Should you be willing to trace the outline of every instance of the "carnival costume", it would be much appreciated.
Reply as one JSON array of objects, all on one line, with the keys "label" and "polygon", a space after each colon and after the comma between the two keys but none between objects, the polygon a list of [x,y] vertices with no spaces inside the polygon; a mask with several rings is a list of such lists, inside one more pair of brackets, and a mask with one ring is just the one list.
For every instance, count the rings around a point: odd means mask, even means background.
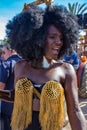
[{"label": "carnival costume", "polygon": [[26,78],[21,78],[23,79],[18,80],[15,87],[15,93],[14,108],[12,117],[12,121],[11,126],[12,124],[12,130],[23,130],[28,127],[28,125],[32,123],[32,108],[33,94],[35,94],[40,100],[40,104],[39,121],[41,125],[42,129],[43,130],[59,130],[63,127],[64,119],[64,92],[63,88],[60,84],[55,81],[49,81],[43,86],[41,94],[35,88],[30,80]]},{"label": "carnival costume", "polygon": [[[65,114],[64,103],[64,91],[63,86],[59,83],[55,81],[51,81],[51,80],[46,82],[43,86],[40,93],[37,89],[36,89],[32,81],[25,76],[26,77],[19,78],[18,79],[15,85],[15,92],[14,107],[12,117],[12,123],[11,121],[12,130],[23,130],[27,129],[28,130],[33,130],[28,126],[32,124],[33,106],[33,102],[34,94],[40,101],[39,119],[39,120],[41,128],[40,130],[61,130],[62,126],[63,128]],[[26,4],[23,10],[23,11],[28,8],[29,8],[30,4],[29,5],[29,6],[27,5]],[[51,1],[51,0],[47,0],[49,1]],[[37,4],[39,3],[37,2],[36,2]],[[35,118],[37,118],[36,116]],[[51,5],[51,2],[50,3]]]}]

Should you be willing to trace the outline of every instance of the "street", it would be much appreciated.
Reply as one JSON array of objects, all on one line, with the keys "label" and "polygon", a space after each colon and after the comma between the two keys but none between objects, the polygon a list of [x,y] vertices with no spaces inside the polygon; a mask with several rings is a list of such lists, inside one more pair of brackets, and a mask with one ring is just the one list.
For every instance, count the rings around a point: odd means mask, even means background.
[{"label": "street", "polygon": [[79,99],[80,103],[79,104],[86,118],[87,121],[87,98],[83,99],[85,98],[81,98]]},{"label": "street", "polygon": [[[86,119],[86,123],[87,121],[87,98],[79,98],[79,102],[80,108],[81,108],[84,115]],[[62,129],[64,130],[71,130],[71,129],[69,122],[67,126]]]}]

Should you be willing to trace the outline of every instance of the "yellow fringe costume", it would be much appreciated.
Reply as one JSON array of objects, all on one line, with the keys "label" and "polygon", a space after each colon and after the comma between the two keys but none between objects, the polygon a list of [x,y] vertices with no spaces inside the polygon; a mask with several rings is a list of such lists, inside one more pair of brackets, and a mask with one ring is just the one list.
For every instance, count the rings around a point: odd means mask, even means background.
[{"label": "yellow fringe costume", "polygon": [[58,82],[54,81],[49,81],[43,86],[41,94],[33,87],[33,85],[30,80],[26,78],[21,78],[23,79],[18,80],[15,87],[15,92],[14,107],[12,117],[12,123],[11,121],[12,130],[23,130],[28,127],[29,124],[32,123],[32,108],[33,94],[35,94],[39,99],[40,97],[40,106],[39,119],[41,126],[42,130],[59,130],[63,127],[64,119],[64,92],[63,88]]}]

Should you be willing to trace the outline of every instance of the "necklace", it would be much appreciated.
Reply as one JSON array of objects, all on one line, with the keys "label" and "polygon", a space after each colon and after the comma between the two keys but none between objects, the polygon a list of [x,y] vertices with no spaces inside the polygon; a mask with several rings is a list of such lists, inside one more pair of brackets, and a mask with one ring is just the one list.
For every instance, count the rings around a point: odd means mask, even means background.
[{"label": "necklace", "polygon": [[52,60],[51,63],[48,62],[45,56],[43,56],[43,63],[42,61],[43,68],[48,68],[55,63],[57,63],[57,61],[56,60]]}]

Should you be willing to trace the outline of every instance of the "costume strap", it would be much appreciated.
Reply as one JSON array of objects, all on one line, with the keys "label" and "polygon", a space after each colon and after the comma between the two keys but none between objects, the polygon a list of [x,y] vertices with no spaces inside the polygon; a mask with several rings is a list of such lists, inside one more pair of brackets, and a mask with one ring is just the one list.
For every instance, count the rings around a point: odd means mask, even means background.
[{"label": "costume strap", "polygon": [[62,86],[57,82],[53,81],[50,81],[46,83],[42,90],[41,96],[40,99],[40,113],[39,117],[42,128],[42,130],[60,130],[62,128],[64,121],[64,91]]}]

